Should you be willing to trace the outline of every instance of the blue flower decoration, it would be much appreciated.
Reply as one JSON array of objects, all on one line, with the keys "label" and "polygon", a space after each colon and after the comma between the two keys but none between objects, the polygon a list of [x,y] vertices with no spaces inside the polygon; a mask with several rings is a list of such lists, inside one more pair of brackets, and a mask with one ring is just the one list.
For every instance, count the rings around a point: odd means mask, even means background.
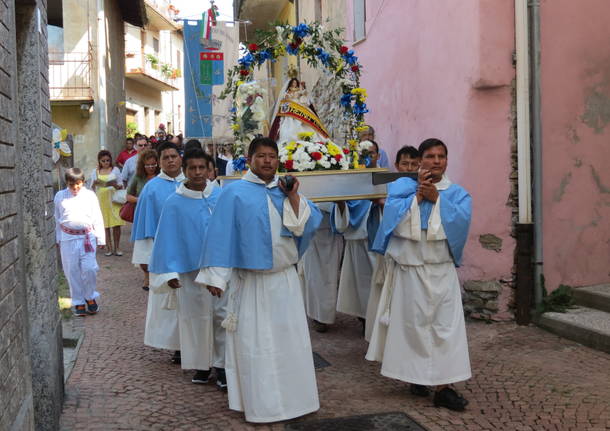
[{"label": "blue flower decoration", "polygon": [[320,60],[325,66],[328,66],[330,58],[330,54],[326,52],[321,48],[317,48],[316,53],[317,56]]},{"label": "blue flower decoration", "polygon": [[356,115],[359,115],[364,114],[369,112],[365,103],[358,103],[354,104],[353,110]]},{"label": "blue flower decoration", "polygon": [[246,68],[250,68],[253,63],[255,60],[255,59],[249,51],[247,54],[238,60],[238,63],[242,66]]},{"label": "blue flower decoration", "polygon": [[352,50],[350,50],[345,54],[343,56],[344,61],[350,65],[354,65],[357,64],[358,58],[359,57],[354,56],[354,51]]},{"label": "blue flower decoration", "polygon": [[340,104],[345,107],[349,106],[351,104],[352,96],[350,93],[345,93],[347,94],[343,94],[340,100]]},{"label": "blue flower decoration", "polygon": [[295,36],[301,38],[301,39],[305,37],[309,34],[311,33],[311,28],[306,24],[302,23],[292,28],[292,30]]},{"label": "blue flower decoration", "polygon": [[235,106],[234,106],[230,108],[229,111],[231,113],[235,113],[237,110]]},{"label": "blue flower decoration", "polygon": [[234,159],[232,163],[233,169],[237,171],[242,171],[246,169],[246,158],[242,156],[237,159]]},{"label": "blue flower decoration", "polygon": [[257,58],[258,56],[257,61],[259,65],[263,64],[266,60],[271,59],[272,59],[272,55],[270,51],[268,50],[264,50],[259,52]]}]

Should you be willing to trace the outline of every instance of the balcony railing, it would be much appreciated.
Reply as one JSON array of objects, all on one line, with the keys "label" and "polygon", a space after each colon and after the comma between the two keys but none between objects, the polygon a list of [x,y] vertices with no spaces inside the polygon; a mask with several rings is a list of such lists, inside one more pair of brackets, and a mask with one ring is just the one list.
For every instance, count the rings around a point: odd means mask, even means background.
[{"label": "balcony railing", "polygon": [[49,52],[49,83],[50,97],[51,101],[88,101],[93,100],[93,95],[91,85],[91,52],[74,52],[70,53],[62,52]]}]

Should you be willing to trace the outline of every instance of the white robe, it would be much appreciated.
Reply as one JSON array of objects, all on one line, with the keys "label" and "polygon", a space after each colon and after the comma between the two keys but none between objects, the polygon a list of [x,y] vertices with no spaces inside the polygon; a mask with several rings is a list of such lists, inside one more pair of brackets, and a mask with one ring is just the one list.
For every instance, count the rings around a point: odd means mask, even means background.
[{"label": "white robe", "polygon": [[[180,350],[180,338],[178,322],[178,316],[176,310],[168,310],[163,308],[163,303],[168,300],[163,294],[149,294],[148,298],[144,340],[144,344],[148,346],[160,349],[173,350]],[[137,266],[144,264],[148,265],[151,257],[153,245],[153,238],[147,238],[135,241],[132,256],[132,263]],[[176,182],[177,189],[185,178],[182,173],[177,177],[173,178],[168,176],[162,171],[158,176],[167,180]],[[137,158],[134,156],[127,161]]]},{"label": "white robe", "polygon": [[171,288],[167,285],[168,281],[175,278],[179,280],[181,287],[175,290],[176,300],[176,307],[173,311],[178,314],[179,342],[179,348],[181,352],[181,369],[209,370],[213,364],[214,356],[213,297],[207,290],[195,282],[198,270],[186,273],[151,274],[151,292],[149,296],[159,296],[165,299]]},{"label": "white robe", "polygon": [[299,274],[301,275],[303,292],[307,316],[321,323],[334,324],[336,313],[339,275],[343,245],[342,237],[333,233],[330,227],[329,205],[322,203],[318,205],[322,211],[323,219],[308,248],[299,263]]},{"label": "white robe", "polygon": [[471,372],[459,281],[441,222],[439,197],[430,217],[428,230],[421,230],[419,208],[415,198],[409,212],[393,232],[386,254],[386,277],[380,299],[372,335],[366,359],[382,362],[381,375],[420,385],[443,385],[465,380],[471,377]]},{"label": "white robe", "polygon": [[[298,258],[298,252],[293,238],[281,237],[282,218],[268,197],[273,253],[273,266],[272,270],[260,271],[212,267],[202,269],[196,281],[223,289],[230,282],[229,310],[238,318],[236,331],[227,331],[225,366],[228,386],[229,407],[234,410],[243,411],[248,422],[272,422],[286,420],[313,412],[320,408],[310,340],[298,275],[295,268]],[[296,235],[301,235],[311,212],[305,201],[301,200],[298,219],[286,199],[284,203],[283,225]]]},{"label": "white robe", "polygon": [[343,233],[345,245],[338,292],[337,311],[350,315],[362,318],[366,318],[367,305],[370,294],[371,284],[377,261],[376,255],[368,250],[368,239],[367,220],[369,216],[370,209],[360,226],[356,229],[349,226],[349,208],[347,204],[342,214],[337,204],[335,208],[335,222],[337,230]]},{"label": "white robe", "polygon": [[[167,297],[175,294],[175,310],[178,316],[179,344],[181,352],[181,369],[209,370],[214,363],[214,306],[217,301],[205,288],[194,282],[199,270],[186,273],[166,273],[160,274],[150,273],[150,286],[152,293],[148,296],[159,296],[163,298],[164,311],[172,300]],[[177,193],[193,199],[200,199],[204,196],[208,197],[212,192],[206,186],[205,193],[189,189],[182,184],[178,189]],[[173,290],[167,283],[173,279],[178,279],[181,287]]]}]

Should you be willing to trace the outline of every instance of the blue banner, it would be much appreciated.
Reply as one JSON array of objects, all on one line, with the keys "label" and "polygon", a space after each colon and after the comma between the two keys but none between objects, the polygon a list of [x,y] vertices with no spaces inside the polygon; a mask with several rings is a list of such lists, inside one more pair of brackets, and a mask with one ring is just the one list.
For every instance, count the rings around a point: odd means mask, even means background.
[{"label": "blue banner", "polygon": [[[203,138],[212,136],[213,115],[212,114],[212,85],[205,85],[201,84],[201,71],[200,56],[201,52],[205,50],[200,43],[200,31],[201,21],[191,21],[183,20],[184,48],[184,69],[185,105],[185,137],[190,138]],[[216,78],[215,64],[212,69],[213,78]],[[197,24],[191,26],[188,22],[196,22]],[[223,73],[221,69],[220,75],[222,80]],[[223,61],[214,62],[212,63],[223,63]],[[213,79],[213,83],[216,83],[216,79]]]}]

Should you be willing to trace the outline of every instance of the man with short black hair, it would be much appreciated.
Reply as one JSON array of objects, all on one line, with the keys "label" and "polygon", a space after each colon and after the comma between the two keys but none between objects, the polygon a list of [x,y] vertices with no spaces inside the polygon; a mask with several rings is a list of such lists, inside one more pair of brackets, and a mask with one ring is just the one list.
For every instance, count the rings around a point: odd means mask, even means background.
[{"label": "man with short black hair", "polygon": [[299,182],[295,181],[290,187],[281,182],[276,174],[279,164],[277,143],[269,138],[256,138],[250,144],[248,158],[251,168],[241,179],[224,187],[209,224],[201,270],[196,281],[207,285],[212,295],[221,296],[230,282],[228,315],[222,325],[227,329],[226,352],[226,371],[230,409],[245,412],[246,420],[252,422],[274,422],[301,416],[319,409],[319,403],[311,347],[300,284],[295,265],[304,252],[320,222],[321,215],[316,206],[298,194]]},{"label": "man with short black hair", "polygon": [[99,268],[96,259],[96,246],[105,246],[105,232],[102,214],[96,194],[92,191],[84,187],[84,172],[78,168],[69,168],[65,172],[66,189],[58,191],[54,198],[54,214],[56,225],[56,243],[60,250],[63,270],[69,285],[72,304],[75,308],[74,314],[80,317],[99,312],[96,300],[100,296],[96,289],[96,276]]},{"label": "man with short black hair", "polygon": [[427,139],[420,145],[421,165],[417,181],[407,177],[401,178],[389,185],[383,220],[380,226],[372,250],[386,255],[386,274],[366,359],[382,362],[381,375],[411,383],[411,391],[414,395],[426,396],[430,393],[426,386],[436,386],[433,404],[459,411],[463,410],[469,402],[448,385],[469,379],[471,372],[459,281],[455,267],[460,265],[464,246],[467,239],[471,216],[471,197],[462,187],[451,182],[445,174],[447,166],[447,146],[439,139]]},{"label": "man with short black hair", "polygon": [[417,172],[419,168],[421,162],[421,158],[418,151],[415,147],[411,146],[404,146],[396,153],[395,167],[398,172]]},{"label": "man with short black hair", "polygon": [[[132,261],[133,265],[148,265],[149,263],[159,219],[164,204],[168,197],[175,192],[185,178],[181,170],[181,158],[175,145],[165,141],[158,148],[161,171],[158,176],[147,182],[138,198],[138,203],[135,211],[131,237],[131,241],[134,242]],[[148,301],[144,342],[147,345],[155,348],[180,351],[177,314],[175,310],[164,310],[163,305],[166,295],[156,294],[149,294]],[[179,353],[175,353],[174,362],[179,362]]]},{"label": "man with short black hair", "polygon": [[[176,308],[178,314],[182,368],[197,370],[192,379],[192,383],[207,383],[211,367],[215,361],[214,352],[221,349],[214,337],[215,331],[214,324],[214,307],[216,300],[203,288],[195,283],[207,230],[208,223],[220,192],[218,188],[213,190],[206,187],[210,158],[202,149],[191,149],[183,156],[183,168],[186,179],[164,203],[157,229],[149,268],[151,275],[150,281],[151,289],[154,295],[165,294],[167,298],[166,309]],[[217,369],[217,381],[219,385],[226,384],[223,367]]]}]

